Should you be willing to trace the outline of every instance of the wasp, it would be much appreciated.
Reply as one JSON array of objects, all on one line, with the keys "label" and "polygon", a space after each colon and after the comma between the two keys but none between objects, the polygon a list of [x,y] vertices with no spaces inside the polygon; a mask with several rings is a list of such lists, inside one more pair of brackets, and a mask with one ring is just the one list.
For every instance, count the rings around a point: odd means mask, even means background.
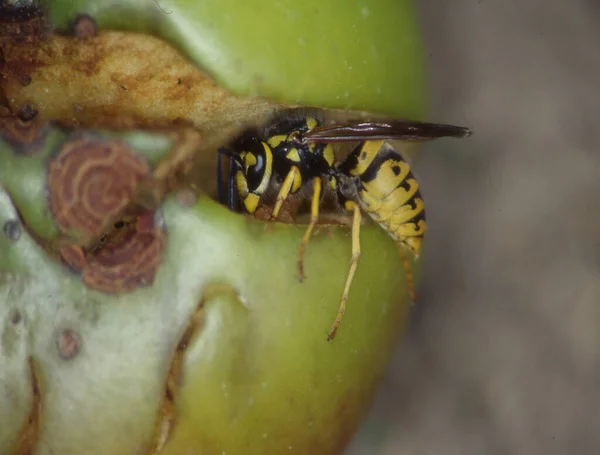
[{"label": "wasp", "polygon": [[[463,138],[472,135],[469,128],[444,124],[401,120],[363,121],[323,124],[323,110],[300,108],[280,112],[263,128],[250,128],[235,139],[230,146],[219,148],[217,169],[220,198],[223,202],[221,155],[229,157],[229,170],[227,203],[232,210],[236,210],[236,202],[241,202],[244,211],[253,215],[267,194],[276,188],[276,199],[270,220],[277,220],[283,204],[290,196],[312,190],[310,209],[310,220],[298,249],[298,277],[301,282],[304,278],[304,254],[311,235],[319,219],[319,210],[324,190],[332,190],[338,205],[342,210],[352,213],[352,257],[337,316],[328,334],[328,342],[334,338],[344,315],[349,292],[357,267],[360,254],[360,230],[363,212],[377,223],[397,242],[403,260],[410,297],[415,301],[415,295],[411,269],[406,253],[418,259],[426,228],[425,209],[418,182],[405,158],[386,141],[392,140],[422,141],[445,137]],[[355,147],[341,162],[336,159],[333,143],[358,142]]]}]

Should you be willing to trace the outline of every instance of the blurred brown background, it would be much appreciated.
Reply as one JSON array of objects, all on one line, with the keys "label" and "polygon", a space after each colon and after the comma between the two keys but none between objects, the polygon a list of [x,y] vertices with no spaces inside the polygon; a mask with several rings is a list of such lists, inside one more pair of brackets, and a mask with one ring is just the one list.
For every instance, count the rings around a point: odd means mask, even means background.
[{"label": "blurred brown background", "polygon": [[596,0],[418,0],[427,49],[427,62],[432,90],[430,119],[470,126],[476,135],[465,141],[440,141],[425,148],[413,163],[424,187],[430,227],[419,303],[408,332],[387,375],[372,412],[347,454],[468,455],[600,454],[600,3]]}]

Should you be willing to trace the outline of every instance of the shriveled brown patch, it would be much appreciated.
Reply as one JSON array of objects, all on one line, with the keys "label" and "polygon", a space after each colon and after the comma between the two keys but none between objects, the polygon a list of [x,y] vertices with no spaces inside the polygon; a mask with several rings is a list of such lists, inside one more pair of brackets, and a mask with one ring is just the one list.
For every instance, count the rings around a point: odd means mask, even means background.
[{"label": "shriveled brown patch", "polygon": [[88,287],[105,292],[115,293],[131,291],[139,287],[151,285],[162,260],[162,255],[166,237],[162,231],[154,225],[154,212],[150,212],[142,216],[137,217],[133,223],[127,223],[111,232],[98,246],[89,251],[77,245],[63,245],[60,251],[62,259],[75,270],[82,274],[82,280]]},{"label": "shriveled brown patch", "polygon": [[48,183],[50,208],[59,227],[66,232],[72,229],[98,235],[105,219],[121,211],[131,201],[137,185],[150,171],[150,166],[133,152],[126,144],[115,141],[104,141],[96,139],[81,138],[64,144],[57,156],[50,163],[48,173]]},{"label": "shriveled brown patch", "polygon": [[33,42],[47,38],[50,28],[43,10],[34,6],[27,6],[23,5],[15,6],[11,5],[7,2],[0,3],[0,39],[5,40],[10,40],[19,43]]},{"label": "shriveled brown patch", "polygon": [[[1,89],[11,94],[10,105],[13,109],[24,103],[33,103],[44,118],[59,120],[69,125],[110,126],[111,118],[117,114],[135,120],[137,126],[164,126],[181,119],[188,121],[221,145],[248,123],[261,123],[280,105],[265,100],[237,97],[220,87],[206,74],[166,42],[148,35],[111,31],[100,31],[97,35],[83,40],[70,36],[53,35],[45,42],[32,45],[0,40],[0,46],[4,52],[6,64]],[[30,75],[31,82],[25,87],[19,82],[21,73]]]},{"label": "shriveled brown patch", "polygon": [[59,121],[66,126],[117,128],[137,128],[141,127],[162,128],[185,124],[195,127],[204,136],[203,147],[198,153],[195,171],[195,180],[202,183],[202,189],[211,192],[216,188],[215,168],[217,147],[225,145],[246,126],[261,124],[282,105],[265,100],[235,96],[221,87],[210,77],[168,43],[150,35],[112,31],[100,31],[97,35],[83,39],[72,36],[53,35],[46,41],[33,44],[0,40],[0,50],[4,55],[4,69],[0,69],[0,93],[11,93],[6,102],[14,113],[22,104],[29,104],[39,112],[39,118]]},{"label": "shriveled brown patch", "polygon": [[56,335],[56,345],[60,358],[66,361],[74,359],[79,354],[82,343],[82,338],[79,333],[71,329],[63,329]]},{"label": "shriveled brown patch", "polygon": [[[82,275],[83,282],[91,288],[106,292],[126,292],[152,283],[161,261],[166,235],[155,223],[155,212],[151,210],[140,213],[132,213],[127,210],[134,200],[138,186],[145,178],[151,177],[151,170],[148,163],[135,154],[126,144],[115,140],[108,141],[95,138],[82,137],[66,142],[49,166],[48,175],[49,205],[59,229],[65,234],[74,231],[86,234],[92,239],[98,238],[100,242],[92,242],[90,247],[81,244],[65,243],[60,246],[59,253],[63,261]],[[115,223],[112,229],[106,230],[107,221]],[[175,158],[175,166],[181,163]]]}]

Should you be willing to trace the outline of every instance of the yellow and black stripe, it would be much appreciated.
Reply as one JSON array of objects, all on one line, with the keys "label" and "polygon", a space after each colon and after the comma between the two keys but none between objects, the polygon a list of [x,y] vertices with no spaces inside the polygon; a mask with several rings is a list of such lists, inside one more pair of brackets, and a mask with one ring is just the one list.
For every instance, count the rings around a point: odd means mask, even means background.
[{"label": "yellow and black stripe", "polygon": [[358,178],[357,194],[360,207],[367,214],[395,239],[411,252],[415,257],[419,256],[421,245],[426,227],[425,209],[418,182],[411,170],[409,163],[394,149],[387,143],[382,140],[362,142],[354,150],[338,168],[340,172]]}]

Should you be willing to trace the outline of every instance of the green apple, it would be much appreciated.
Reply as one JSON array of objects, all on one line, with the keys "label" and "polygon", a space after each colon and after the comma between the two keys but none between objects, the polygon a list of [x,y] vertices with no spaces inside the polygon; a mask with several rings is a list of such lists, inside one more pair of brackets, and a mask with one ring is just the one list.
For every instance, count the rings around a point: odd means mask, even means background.
[{"label": "green apple", "polygon": [[[0,453],[127,455],[141,453],[182,454],[340,454],[362,421],[408,316],[409,302],[404,268],[395,243],[379,226],[366,225],[361,228],[361,255],[342,324],[334,341],[326,342],[327,333],[336,316],[351,257],[350,229],[345,226],[319,226],[308,246],[305,260],[306,280],[298,282],[296,263],[298,247],[306,226],[264,222],[231,212],[204,194],[168,193],[155,214],[165,240],[151,278],[135,289],[101,290],[80,270],[73,271],[60,260],[60,227],[51,206],[49,170],[66,144],[83,134],[109,141],[122,141],[153,169],[182,145],[163,132],[128,130],[68,130],[49,126],[34,146],[16,143],[3,128],[0,146],[0,227],[0,382],[9,393],[0,394]],[[197,108],[190,120],[201,131],[200,164],[204,155],[211,163],[202,172],[210,173],[220,118],[232,123],[260,111],[262,116],[281,103],[368,111],[400,117],[421,118],[424,101],[419,37],[411,4],[406,1],[323,2],[259,1],[101,1],[63,0],[47,2],[49,18],[60,29],[66,29],[78,13],[89,13],[101,28],[143,33],[136,37],[106,33],[75,43],[59,36],[40,43],[14,44],[0,41],[9,68],[14,68],[0,84],[12,109],[31,103],[44,118],[92,124],[96,113],[108,117],[107,90],[122,90],[124,73],[136,80],[144,58],[152,74],[184,68],[190,75],[189,106]],[[181,117],[185,105],[156,104],[156,91],[146,91],[146,98],[110,98],[115,113],[133,113],[151,126]],[[193,71],[178,61],[165,68],[165,60],[142,52],[117,61],[104,58],[106,49],[123,54],[154,45],[157,36],[167,41],[195,65]],[[76,62],[96,47],[97,73],[76,73],[63,62]],[[28,84],[14,82],[25,56],[35,63],[37,49],[44,49],[44,64],[27,66]],[[79,55],[64,49],[88,49]],[[418,278],[419,263],[410,262]]]}]

